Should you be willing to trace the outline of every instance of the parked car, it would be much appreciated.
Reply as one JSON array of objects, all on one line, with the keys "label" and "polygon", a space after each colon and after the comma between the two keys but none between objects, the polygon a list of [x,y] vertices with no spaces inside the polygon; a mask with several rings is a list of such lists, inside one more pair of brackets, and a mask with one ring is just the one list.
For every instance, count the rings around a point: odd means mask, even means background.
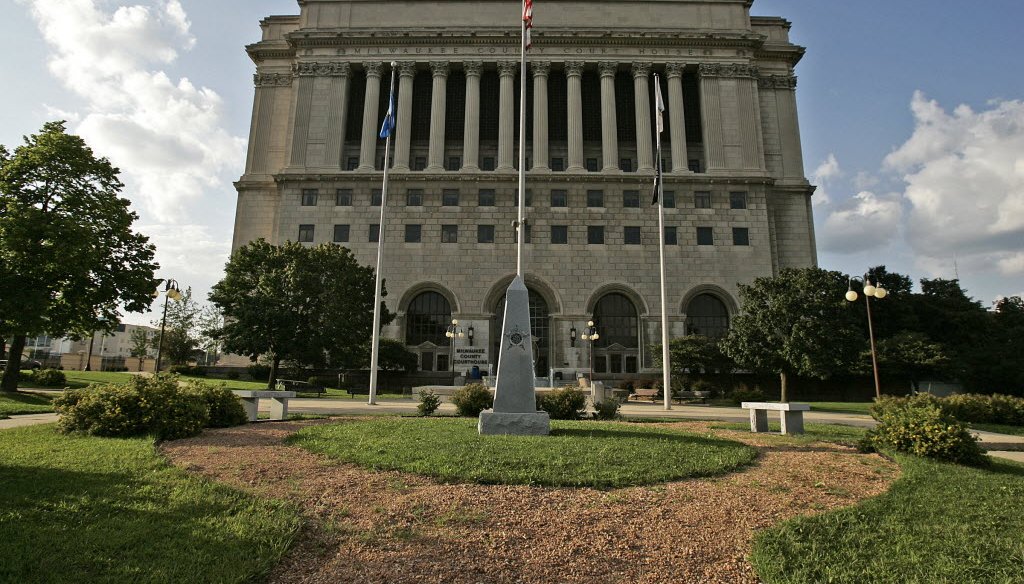
[{"label": "parked car", "polygon": [[[36,370],[41,369],[43,366],[41,362],[36,360],[28,359],[22,359],[21,364],[21,369]],[[5,359],[0,361],[0,371],[5,370],[7,366],[8,361]]]}]

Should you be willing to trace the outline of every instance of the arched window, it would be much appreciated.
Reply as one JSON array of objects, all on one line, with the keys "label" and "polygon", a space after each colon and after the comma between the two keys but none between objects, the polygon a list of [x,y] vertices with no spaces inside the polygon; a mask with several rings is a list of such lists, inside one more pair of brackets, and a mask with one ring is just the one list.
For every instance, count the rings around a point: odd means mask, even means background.
[{"label": "arched window", "polygon": [[639,348],[639,321],[637,309],[631,300],[621,293],[611,293],[602,297],[597,303],[594,310],[594,320],[600,336],[595,347],[606,347],[613,344],[618,344],[625,348]]},{"label": "arched window", "polygon": [[415,297],[410,304],[406,312],[406,344],[414,346],[419,345],[425,342],[430,342],[440,346],[446,346],[449,342],[445,335],[446,330],[452,319],[452,312],[450,304],[446,298],[439,293],[431,291],[422,293]]},{"label": "arched window", "polygon": [[697,334],[712,338],[722,338],[727,334],[729,326],[729,314],[723,302],[713,295],[705,293],[697,296],[690,301],[686,311],[687,316],[686,325],[688,334]]},{"label": "arched window", "polygon": [[[534,357],[537,376],[546,376],[548,372],[551,341],[549,308],[543,296],[532,289],[528,290],[531,335],[534,342]],[[505,297],[501,296],[495,308],[493,339],[494,339],[493,348],[496,362],[500,357],[500,338],[501,340],[505,305]]]}]

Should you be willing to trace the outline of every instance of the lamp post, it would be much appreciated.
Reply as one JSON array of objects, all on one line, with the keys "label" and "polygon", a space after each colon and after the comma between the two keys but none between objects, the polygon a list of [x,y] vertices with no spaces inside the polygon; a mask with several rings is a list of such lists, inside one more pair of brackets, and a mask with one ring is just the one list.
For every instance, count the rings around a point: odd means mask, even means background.
[{"label": "lamp post", "polygon": [[[165,296],[165,300],[161,325],[161,331],[158,346],[157,357],[155,367],[155,373],[159,373],[161,369],[162,349],[164,342],[166,320],[168,299],[178,300],[181,296],[180,290],[177,282],[173,279],[167,279],[164,290]],[[158,289],[154,294],[154,298],[158,296],[160,292]]]},{"label": "lamp post", "polygon": [[447,329],[445,334],[451,341],[451,350],[450,367],[452,374],[452,385],[454,388],[456,375],[455,368],[455,342],[456,338],[463,338],[465,334],[462,328],[458,326],[458,319],[453,319]]},{"label": "lamp post", "polygon": [[[600,337],[593,320],[587,321],[587,326],[580,337],[583,341],[589,341],[589,360],[590,376],[589,381],[591,389],[593,386],[593,345]],[[570,331],[570,335],[572,336],[572,331]]]},{"label": "lamp post", "polygon": [[[876,398],[881,399],[881,394],[875,340],[873,332],[873,328],[870,298],[882,299],[887,295],[887,291],[880,285],[873,285],[869,279],[869,275],[865,273],[863,290],[866,308],[869,331],[869,338],[875,388],[876,392]],[[846,301],[853,302],[858,299],[858,293],[852,289],[852,278],[848,280],[848,291],[845,295]]]}]

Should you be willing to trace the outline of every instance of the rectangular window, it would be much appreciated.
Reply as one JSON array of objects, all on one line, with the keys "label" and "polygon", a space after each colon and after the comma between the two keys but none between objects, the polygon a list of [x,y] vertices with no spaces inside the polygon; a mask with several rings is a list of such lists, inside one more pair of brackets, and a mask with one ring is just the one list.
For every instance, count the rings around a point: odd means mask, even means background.
[{"label": "rectangular window", "polygon": [[638,373],[638,357],[634,355],[627,355],[625,358],[625,373]]},{"label": "rectangular window", "polygon": [[421,243],[421,225],[417,224],[405,224],[405,242],[410,243]]},{"label": "rectangular window", "polygon": [[379,242],[379,236],[380,224],[370,224],[368,231],[368,242]]},{"label": "rectangular window", "polygon": [[622,158],[619,163],[621,171],[626,172],[633,172],[633,164],[632,159],[628,158]]},{"label": "rectangular window", "polygon": [[698,173],[702,173],[700,161],[699,159],[688,159],[688,168],[691,172]]},{"label": "rectangular window", "polygon": [[461,167],[461,158],[457,156],[452,156],[448,158],[448,166],[447,170],[452,171],[458,171]]},{"label": "rectangular window", "polygon": [[302,189],[301,196],[301,206],[317,206],[318,193],[317,189]]},{"label": "rectangular window", "polygon": [[419,171],[424,170],[426,166],[426,157],[420,156],[415,156],[413,162],[412,169],[410,170]]},{"label": "rectangular window", "polygon": [[352,206],[352,189],[336,189],[336,206]]},{"label": "rectangular window", "polygon": [[495,193],[494,189],[480,189],[478,196],[478,205],[482,207],[489,206],[495,206]]},{"label": "rectangular window", "polygon": [[677,245],[677,228],[673,226],[666,226],[664,232],[664,237],[665,245]]},{"label": "rectangular window", "polygon": [[697,245],[706,245],[708,246],[713,245],[713,231],[711,227],[697,227]]},{"label": "rectangular window", "polygon": [[568,238],[567,233],[568,229],[566,225],[551,225],[551,244],[568,244]]},{"label": "rectangular window", "polygon": [[567,191],[563,189],[552,189],[550,195],[551,202],[550,205],[552,207],[567,207]]},{"label": "rectangular window", "polygon": [[495,161],[494,157],[485,157],[482,159],[481,170],[486,171],[493,171],[495,168]]},{"label": "rectangular window", "polygon": [[662,203],[664,208],[676,208],[676,200],[674,191],[667,191],[662,192]]},{"label": "rectangular window", "polygon": [[623,207],[630,208],[640,208],[640,196],[638,190],[624,190],[623,193]]},{"label": "rectangular window", "polygon": [[598,166],[598,162],[597,158],[586,158],[586,170],[589,172],[596,172],[599,170]]},{"label": "rectangular window", "polygon": [[564,163],[564,159],[560,157],[555,157],[551,159],[551,171],[564,171],[565,169]]},{"label": "rectangular window", "polygon": [[494,243],[495,225],[478,225],[478,243]]},{"label": "rectangular window", "polygon": [[350,231],[350,226],[346,224],[347,225],[334,225],[334,232],[333,241],[336,243],[343,243],[349,241]]},{"label": "rectangular window", "polygon": [[423,189],[408,189],[406,196],[406,206],[423,206]]},{"label": "rectangular window", "polygon": [[376,188],[371,191],[371,206],[381,206],[382,202],[382,190]]},{"label": "rectangular window", "polygon": [[449,355],[441,353],[437,355],[437,371],[448,371]]},{"label": "rectangular window", "polygon": [[458,225],[442,225],[441,238],[441,243],[457,243],[458,239]]},{"label": "rectangular window", "polygon": [[455,207],[459,206],[459,191],[456,189],[443,189],[442,194],[442,206],[451,206]]},{"label": "rectangular window", "polygon": [[607,370],[607,360],[606,356],[600,356],[594,355],[594,373],[605,373]]},{"label": "rectangular window", "polygon": [[695,208],[711,208],[711,193],[708,191],[696,191],[694,194],[694,204]]},{"label": "rectangular window", "polygon": [[733,244],[737,246],[749,246],[749,233],[748,228],[733,228]]},{"label": "rectangular window", "polygon": [[423,352],[421,355],[421,363],[420,369],[423,371],[434,371],[434,352]]},{"label": "rectangular window", "polygon": [[314,242],[314,225],[310,224],[299,224],[298,242]]},{"label": "rectangular window", "polygon": [[346,169],[350,171],[354,170],[358,168],[359,162],[359,157],[347,157]]},{"label": "rectangular window", "polygon": [[590,208],[599,208],[604,206],[603,195],[603,190],[587,190],[587,206]]},{"label": "rectangular window", "polygon": [[747,192],[730,192],[730,209],[747,209]]},{"label": "rectangular window", "polygon": [[609,355],[610,359],[610,373],[622,373],[622,354],[618,353],[614,353]]},{"label": "rectangular window", "polygon": [[588,226],[588,244],[604,244],[604,226]]},{"label": "rectangular window", "polygon": [[637,245],[641,244],[641,228],[638,226],[624,226],[624,244],[631,245]]}]

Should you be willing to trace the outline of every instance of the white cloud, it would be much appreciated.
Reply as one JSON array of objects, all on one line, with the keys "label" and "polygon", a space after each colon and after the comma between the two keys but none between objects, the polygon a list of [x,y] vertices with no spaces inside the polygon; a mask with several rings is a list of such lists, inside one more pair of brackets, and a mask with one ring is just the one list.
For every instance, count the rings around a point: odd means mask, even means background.
[{"label": "white cloud", "polygon": [[902,207],[897,196],[881,197],[869,191],[862,191],[830,212],[824,222],[823,229],[819,230],[822,249],[836,253],[855,253],[888,245],[898,234],[902,217]]},{"label": "white cloud", "polygon": [[1000,272],[1006,275],[1024,275],[1024,251],[1021,251],[1013,253],[1009,253],[997,260],[997,266]]},{"label": "white cloud", "polygon": [[826,159],[812,172],[811,177],[812,183],[818,186],[812,201],[815,206],[827,204],[831,202],[831,198],[828,192],[829,183],[833,180],[841,176],[842,172],[834,153],[830,153]]}]

